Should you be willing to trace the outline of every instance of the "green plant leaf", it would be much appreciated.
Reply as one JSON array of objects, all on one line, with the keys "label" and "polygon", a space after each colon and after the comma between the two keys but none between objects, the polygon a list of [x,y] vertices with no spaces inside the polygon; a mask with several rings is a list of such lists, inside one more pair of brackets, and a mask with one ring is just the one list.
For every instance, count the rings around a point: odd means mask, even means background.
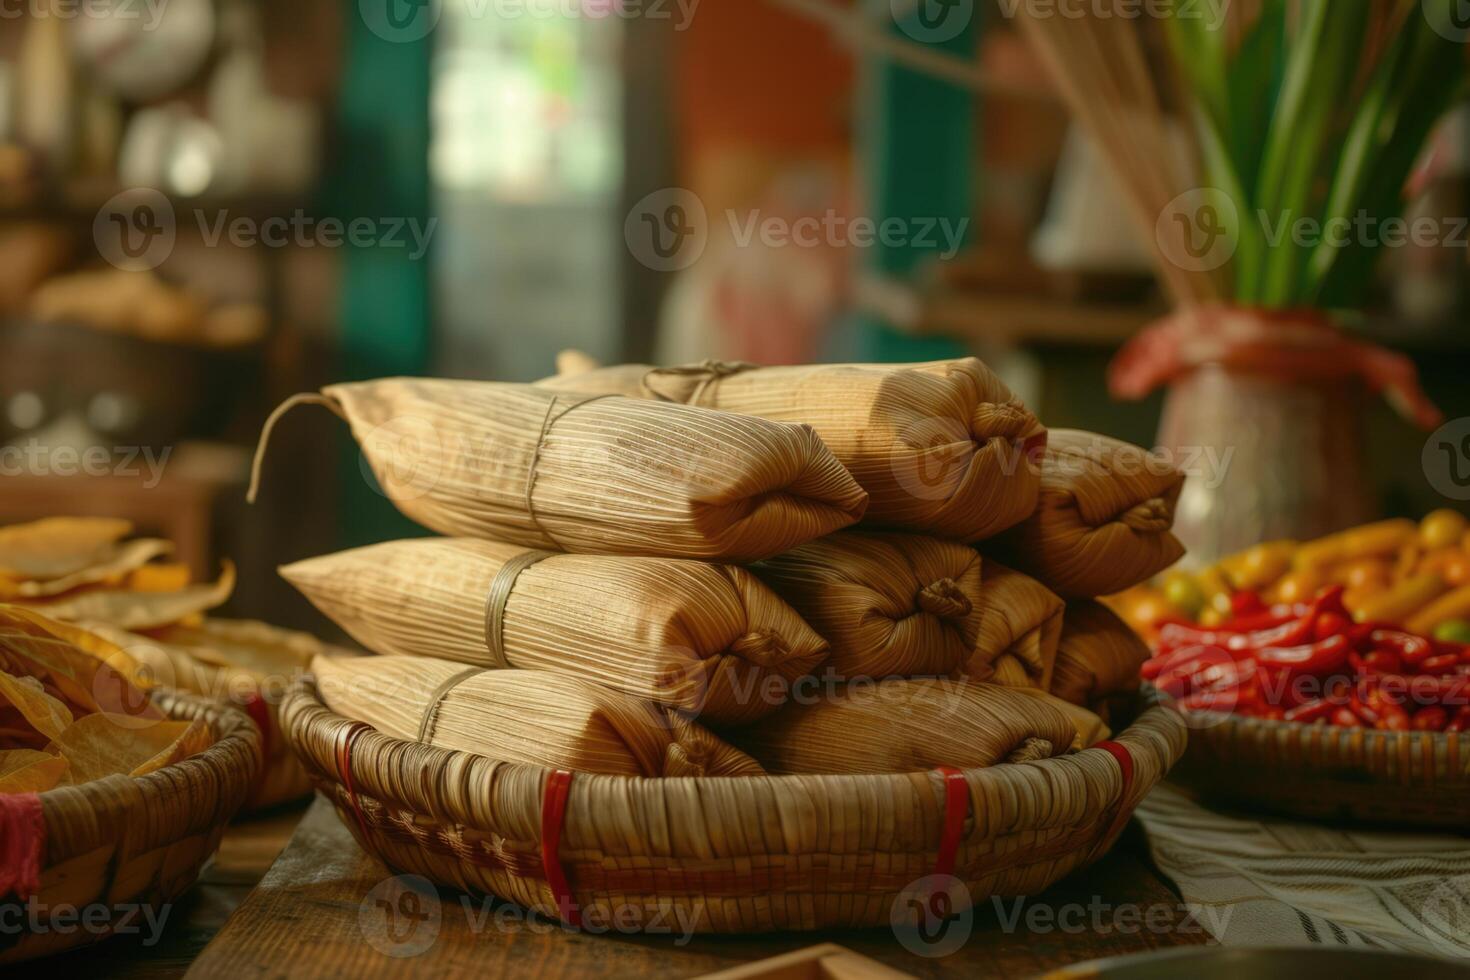
[{"label": "green plant leaf", "polygon": [[[1281,227],[1316,216],[1312,203],[1313,182],[1329,168],[1327,140],[1335,113],[1342,104],[1354,78],[1367,21],[1367,5],[1359,2],[1333,3],[1328,0],[1302,0],[1299,32],[1289,40],[1284,80],[1264,149],[1258,198],[1265,217]],[[1273,244],[1268,240],[1263,256],[1258,302],[1269,307],[1292,305],[1306,262],[1306,252],[1289,238]]]},{"label": "green plant leaf", "polygon": [[1265,0],[1260,17],[1245,35],[1238,50],[1228,66],[1228,113],[1229,151],[1246,202],[1254,203],[1268,125],[1281,86],[1286,46],[1286,0]]},{"label": "green plant leaf", "polygon": [[[1383,99],[1372,105],[1367,98],[1354,125],[1333,190],[1332,213],[1354,217],[1361,211],[1374,221],[1367,241],[1355,235],[1339,248],[1326,241],[1312,254],[1313,289],[1308,298],[1322,305],[1347,306],[1359,304],[1371,282],[1372,265],[1381,251],[1384,222],[1403,215],[1405,183],[1440,118],[1466,91],[1465,47],[1436,33],[1423,18],[1414,17],[1394,42],[1395,49],[1380,67],[1389,77],[1375,76],[1369,90],[1372,94],[1381,84]],[[1450,6],[1459,0],[1434,0]]]}]

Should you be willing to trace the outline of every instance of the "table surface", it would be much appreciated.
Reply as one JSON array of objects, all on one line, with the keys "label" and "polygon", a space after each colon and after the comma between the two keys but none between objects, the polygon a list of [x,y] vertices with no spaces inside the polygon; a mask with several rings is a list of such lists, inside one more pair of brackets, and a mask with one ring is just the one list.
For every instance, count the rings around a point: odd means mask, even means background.
[{"label": "table surface", "polygon": [[[227,831],[218,856],[195,887],[174,906],[162,942],[150,947],[124,937],[35,964],[13,974],[146,978],[398,977],[417,974],[436,978],[527,974],[574,978],[639,977],[643,980],[694,977],[829,941],[909,974],[928,978],[955,971],[982,977],[1024,977],[1090,959],[1209,942],[1207,934],[1184,911],[1177,895],[1148,866],[1136,824],[1108,857],[1031,900],[981,903],[975,910],[969,938],[950,956],[926,957],[909,952],[888,929],[751,936],[644,936],[583,934],[522,913],[515,907],[446,890],[426,898],[434,911],[383,939],[385,910],[378,887],[393,874],[359,848],[328,803],[319,798],[306,808],[298,806],[238,824]],[[418,933],[418,923],[436,920],[429,933]]]}]

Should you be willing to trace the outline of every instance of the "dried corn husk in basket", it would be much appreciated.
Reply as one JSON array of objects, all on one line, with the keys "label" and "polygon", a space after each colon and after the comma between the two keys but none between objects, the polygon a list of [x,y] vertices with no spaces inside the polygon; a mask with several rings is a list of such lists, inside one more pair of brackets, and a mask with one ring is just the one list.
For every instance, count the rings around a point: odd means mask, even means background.
[{"label": "dried corn husk in basket", "polygon": [[784,602],[746,569],[677,559],[549,554],[495,542],[442,538],[390,542],[299,562],[282,568],[280,573],[360,643],[379,654],[437,657],[475,666],[547,670],[570,675],[720,723],[739,724],[764,716],[784,704],[790,684],[827,658],[827,643]]},{"label": "dried corn husk in basket", "polygon": [[984,363],[973,357],[925,364],[879,365],[858,364],[773,367],[716,363],[665,369],[626,365],[561,375],[538,383],[557,390],[654,398],[811,426],[870,495],[867,523],[966,541],[984,540],[1021,521],[1035,509],[1039,476],[1027,457],[1045,444],[1046,430]]},{"label": "dried corn husk in basket", "polygon": [[495,760],[581,772],[659,777],[761,774],[759,765],[703,727],[673,711],[573,677],[537,671],[479,669],[433,658],[381,657],[317,657],[312,666],[324,704],[341,715],[367,723],[386,735],[483,755]]},{"label": "dried corn husk in basket", "polygon": [[54,580],[83,571],[107,560],[122,539],[132,533],[133,525],[126,520],[105,518],[49,518],[37,521],[0,527],[0,577],[13,582]]},{"label": "dried corn husk in basket", "polygon": [[920,771],[946,765],[964,769],[1052,757],[1067,752],[1079,736],[1069,716],[1045,700],[1002,686],[955,679],[891,679],[829,687],[790,705],[762,723],[731,735],[732,740],[772,773],[874,773]]},{"label": "dried corn husk in basket", "polygon": [[146,591],[92,587],[75,590],[62,595],[20,603],[48,617],[73,622],[101,622],[126,630],[145,630],[164,627],[193,619],[225,603],[233,592],[236,576],[234,565],[226,561],[219,579],[213,583],[197,583],[172,591]]},{"label": "dried corn husk in basket", "polygon": [[272,427],[283,412],[302,401],[324,404],[347,421],[386,494],[407,516],[436,531],[570,552],[653,555],[743,561],[764,558],[857,521],[866,508],[866,495],[810,428],[655,402],[559,394],[528,385],[417,379],[389,379],[329,386],[321,395],[298,396],[279,407],[263,431],[251,496]]},{"label": "dried corn husk in basket", "polygon": [[1050,692],[1060,698],[1076,705],[1091,706],[1111,696],[1136,692],[1141,682],[1141,666],[1150,656],[1149,648],[1137,634],[1111,610],[1098,602],[1082,601],[1069,604],[1063,618],[1063,624]]},{"label": "dried corn husk in basket", "polygon": [[982,557],[970,546],[919,535],[844,531],[812,542],[754,566],[756,572],[799,612],[833,647],[824,675],[839,679],[968,674],[983,680],[1000,674],[1007,683],[1043,683],[1060,626],[1061,600],[1034,582]]},{"label": "dried corn husk in basket", "polygon": [[1185,475],[1157,455],[1115,439],[1076,430],[1052,430],[1041,468],[1041,493],[1036,513],[986,547],[985,551],[1031,575],[1066,598],[1094,598],[1131,588],[1181,559],[1185,549],[1170,531]]},{"label": "dried corn husk in basket", "polygon": [[[272,806],[310,793],[310,778],[288,748],[279,730],[277,707],[288,685],[307,671],[313,658],[330,648],[311,635],[252,621],[207,618],[197,625],[174,624],[139,634],[102,622],[81,623],[85,631],[123,650],[141,666],[144,683],[186,691],[213,700],[246,707],[262,729],[265,766],[243,805],[246,811]],[[258,697],[259,709],[250,706]]]}]

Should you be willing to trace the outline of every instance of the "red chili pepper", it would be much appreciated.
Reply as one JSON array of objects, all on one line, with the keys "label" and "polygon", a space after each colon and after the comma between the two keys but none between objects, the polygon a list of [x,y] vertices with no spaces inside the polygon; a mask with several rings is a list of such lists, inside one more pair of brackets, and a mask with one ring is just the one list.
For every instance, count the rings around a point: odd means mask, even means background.
[{"label": "red chili pepper", "polygon": [[1267,611],[1267,607],[1259,594],[1251,590],[1242,590],[1233,593],[1230,599],[1232,614],[1232,620],[1261,613]]},{"label": "red chili pepper", "polygon": [[1363,722],[1350,707],[1337,707],[1331,717],[1332,724],[1341,727],[1364,727]]},{"label": "red chili pepper", "polygon": [[1353,713],[1368,727],[1376,727],[1384,717],[1378,706],[1365,699],[1360,698],[1358,693],[1354,692],[1349,702],[1349,706]]},{"label": "red chili pepper", "polygon": [[1470,730],[1470,704],[1459,708],[1455,715],[1446,725],[1443,730],[1448,733],[1457,733]]},{"label": "red chili pepper", "polygon": [[1240,634],[1275,628],[1300,617],[1292,606],[1279,605],[1260,612],[1234,618],[1218,627],[1217,632],[1228,634]]},{"label": "red chili pepper", "polygon": [[1315,619],[1313,628],[1315,640],[1323,640],[1347,632],[1353,625],[1352,619],[1342,614],[1331,610],[1319,614]]},{"label": "red chili pepper", "polygon": [[1349,637],[1343,633],[1324,640],[1293,647],[1273,647],[1256,651],[1256,657],[1263,667],[1295,676],[1304,674],[1321,676],[1335,671],[1345,665],[1352,646]]},{"label": "red chili pepper", "polygon": [[1413,715],[1411,726],[1412,730],[1437,732],[1443,730],[1449,722],[1449,713],[1443,706],[1433,705],[1422,708]]},{"label": "red chili pepper", "polygon": [[1396,704],[1384,703],[1379,706],[1381,718],[1374,726],[1380,730],[1403,731],[1411,730],[1411,717],[1404,708]]},{"label": "red chili pepper", "polygon": [[1386,650],[1377,650],[1361,655],[1355,653],[1351,656],[1359,657],[1361,664],[1360,672],[1373,673],[1400,674],[1403,670],[1403,664],[1399,654]]},{"label": "red chili pepper", "polygon": [[1438,654],[1421,661],[1417,666],[1417,672],[1422,674],[1439,675],[1451,672],[1460,662],[1459,657],[1451,654],[1438,655]]},{"label": "red chili pepper", "polygon": [[1315,699],[1303,703],[1284,712],[1284,719],[1292,722],[1311,723],[1321,719],[1327,719],[1340,707],[1327,699]]},{"label": "red chili pepper", "polygon": [[1421,663],[1435,654],[1436,650],[1434,643],[1426,638],[1395,629],[1374,629],[1368,635],[1367,639],[1376,650],[1388,651],[1397,654],[1404,664],[1412,667]]}]

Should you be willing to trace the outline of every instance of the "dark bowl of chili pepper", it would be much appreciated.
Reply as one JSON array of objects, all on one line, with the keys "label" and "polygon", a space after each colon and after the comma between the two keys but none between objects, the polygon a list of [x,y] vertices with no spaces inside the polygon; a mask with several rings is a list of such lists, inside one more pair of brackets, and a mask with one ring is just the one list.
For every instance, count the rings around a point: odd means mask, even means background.
[{"label": "dark bowl of chili pepper", "polygon": [[1341,587],[1320,592],[1312,602],[1249,610],[1210,630],[1186,623],[1166,623],[1159,629],[1154,657],[1143,666],[1144,679],[1173,702],[1193,728],[1190,749],[1171,777],[1214,802],[1339,822],[1462,829],[1470,824],[1470,647],[1416,635],[1393,625],[1355,620],[1343,603]]}]

